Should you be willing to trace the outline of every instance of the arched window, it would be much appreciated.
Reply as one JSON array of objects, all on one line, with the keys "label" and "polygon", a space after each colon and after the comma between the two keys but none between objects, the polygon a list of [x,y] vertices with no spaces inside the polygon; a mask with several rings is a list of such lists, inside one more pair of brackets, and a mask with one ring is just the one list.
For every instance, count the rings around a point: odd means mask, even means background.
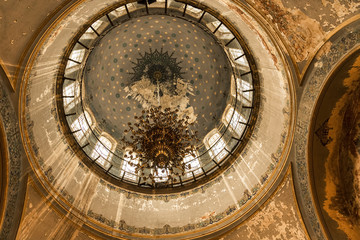
[{"label": "arched window", "polygon": [[204,12],[201,9],[190,6],[192,5],[187,5],[186,12],[196,18],[199,18],[200,17],[202,12]]},{"label": "arched window", "polygon": [[81,40],[91,39],[95,39],[97,36],[96,32],[99,33],[101,32],[99,28],[100,28],[103,23],[100,19],[98,20],[91,25],[91,27],[89,27],[83,35],[82,34]]},{"label": "arched window", "polygon": [[73,134],[78,141],[79,143],[83,143],[83,142],[89,134],[90,132],[90,127],[92,124],[92,120],[88,112],[86,111],[83,112],[71,125],[70,127],[73,133]]},{"label": "arched window", "polygon": [[236,133],[237,136],[240,136],[245,128],[246,123],[246,119],[236,110],[232,106],[228,106],[225,112],[225,117],[223,117],[223,121],[225,125],[229,125],[229,130],[234,133]]},{"label": "arched window", "polygon": [[246,81],[241,79],[241,81],[239,78],[240,85],[239,83],[242,93],[242,95],[245,101],[245,103],[247,103],[251,102],[252,95],[252,91],[248,91],[252,89],[252,85],[248,82]]},{"label": "arched window", "polygon": [[80,91],[78,83],[74,82],[72,82],[72,83],[63,88],[63,99],[64,109],[67,111],[75,107],[75,100],[79,98],[80,94]]},{"label": "arched window", "polygon": [[198,153],[197,152],[193,152],[194,156],[191,154],[186,155],[183,160],[186,165],[190,164],[190,166],[191,168],[186,170],[185,172],[186,174],[185,176],[189,178],[193,177],[192,174],[193,171],[195,175],[199,174],[202,172],[200,164],[198,157]]},{"label": "arched window", "polygon": [[231,91],[231,94],[235,97],[236,97],[236,93],[237,91],[238,97],[239,100],[240,98],[242,102],[247,105],[251,105],[253,92],[253,85],[248,82],[240,78],[236,78],[236,86],[234,83],[234,88],[236,88],[236,92],[235,91]]},{"label": "arched window", "polygon": [[101,136],[95,146],[94,150],[92,151],[91,158],[92,158],[100,165],[104,168],[108,168],[110,164],[110,161],[113,155],[111,152],[113,145],[111,141],[106,137],[105,136]]},{"label": "arched window", "polygon": [[221,136],[218,130],[219,129],[215,129],[208,133],[208,134],[204,139],[204,143],[207,149],[209,149],[209,152],[210,156],[218,162],[222,160],[227,154],[226,149],[225,151],[226,144],[224,140]]},{"label": "arched window", "polygon": [[78,49],[72,51],[67,62],[66,68],[65,70],[66,74],[69,74],[78,70],[81,68],[81,63],[83,60],[85,56],[85,49]]},{"label": "arched window", "polygon": [[234,36],[230,30],[223,24],[220,25],[221,22],[218,20],[215,21],[211,23],[213,26],[215,28],[220,27],[217,30],[215,35],[220,39],[224,40],[233,38]]},{"label": "arched window", "polygon": [[155,175],[155,182],[164,182],[168,180],[168,177],[167,177],[169,173],[167,168],[158,168],[157,170],[157,174],[154,170],[153,173],[154,177]]},{"label": "arched window", "polygon": [[[130,149],[126,149],[124,155],[124,160],[121,168],[122,170],[120,174],[120,176],[124,176],[125,179],[131,180],[135,182],[137,182],[138,178],[138,174],[135,171],[136,166],[135,165],[139,162],[138,158],[135,158],[135,153],[130,154]],[[129,164],[132,163],[133,165]],[[132,159],[131,157],[132,154]]]}]

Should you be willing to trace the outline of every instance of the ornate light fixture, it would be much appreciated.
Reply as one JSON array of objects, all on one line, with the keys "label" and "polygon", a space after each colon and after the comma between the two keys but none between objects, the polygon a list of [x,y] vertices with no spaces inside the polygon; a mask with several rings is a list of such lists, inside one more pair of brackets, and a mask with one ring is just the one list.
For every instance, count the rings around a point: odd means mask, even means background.
[{"label": "ornate light fixture", "polygon": [[197,150],[193,143],[199,141],[197,137],[197,131],[192,134],[188,127],[193,124],[188,122],[189,118],[187,115],[184,119],[179,119],[178,114],[179,110],[170,110],[170,108],[163,109],[160,107],[153,107],[148,110],[142,110],[142,116],[135,116],[136,124],[128,123],[129,129],[124,132],[131,132],[130,141],[123,138],[125,145],[124,149],[128,148],[132,149],[125,154],[126,158],[130,159],[129,164],[135,167],[135,172],[145,182],[150,181],[153,185],[156,179],[161,182],[165,182],[166,184],[170,184],[178,182],[179,176],[185,175],[185,171],[191,169],[191,164],[186,164],[183,160],[185,156],[192,155],[195,157],[194,152]]}]

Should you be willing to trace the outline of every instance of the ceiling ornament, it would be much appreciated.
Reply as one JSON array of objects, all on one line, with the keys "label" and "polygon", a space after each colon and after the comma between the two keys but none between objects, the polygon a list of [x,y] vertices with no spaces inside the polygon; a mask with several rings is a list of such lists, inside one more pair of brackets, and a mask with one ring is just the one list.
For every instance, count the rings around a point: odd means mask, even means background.
[{"label": "ceiling ornament", "polygon": [[194,123],[189,123],[189,117],[179,118],[177,114],[179,110],[170,110],[170,108],[163,109],[159,106],[142,111],[143,116],[135,116],[136,124],[128,123],[129,129],[124,131],[131,134],[129,141],[125,137],[121,140],[125,143],[124,149],[129,149],[125,155],[125,158],[130,159],[129,165],[135,167],[135,173],[144,181],[153,185],[157,182],[163,182],[167,186],[181,181],[181,176],[185,176],[186,171],[190,171],[191,165],[184,162],[185,157],[191,155],[195,158],[195,154],[196,148],[194,144],[200,140],[197,137],[197,132],[192,132],[188,127]]},{"label": "ceiling ornament", "polygon": [[[181,72],[181,67],[178,65],[182,62],[177,62],[177,59],[173,57],[174,52],[170,54],[168,51],[163,52],[163,48],[159,51],[156,49],[154,52],[150,47],[150,52],[146,52],[143,56],[140,52],[139,54],[141,58],[138,58],[136,63],[134,62],[132,63],[136,65],[133,68],[133,73],[132,81],[140,81],[144,76],[150,79],[153,84],[169,82],[169,80],[175,80],[182,77],[183,72]],[[172,89],[172,90],[175,95],[175,89]]]},{"label": "ceiling ornament", "polygon": [[131,83],[123,89],[127,94],[127,98],[133,99],[139,102],[144,109],[148,109],[154,106],[160,106],[160,102],[163,109],[168,108],[172,110],[179,109],[177,113],[180,118],[189,117],[188,122],[195,122],[197,118],[194,109],[191,105],[189,96],[194,96],[193,84],[181,77],[185,73],[181,71],[180,61],[173,57],[174,52],[170,53],[167,51],[159,50],[155,49],[154,52],[150,47],[150,51],[143,54],[139,53],[140,58],[138,58],[136,63],[132,62],[135,66],[131,69],[134,71],[130,73],[132,76]]}]

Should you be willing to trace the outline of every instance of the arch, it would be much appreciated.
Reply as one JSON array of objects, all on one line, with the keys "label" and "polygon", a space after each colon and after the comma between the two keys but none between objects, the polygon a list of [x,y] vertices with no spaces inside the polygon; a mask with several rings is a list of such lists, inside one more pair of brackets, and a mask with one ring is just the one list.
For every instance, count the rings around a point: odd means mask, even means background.
[{"label": "arch", "polygon": [[230,105],[228,105],[224,112],[222,119],[222,120],[226,126],[227,124],[229,127],[230,132],[234,134],[237,137],[241,136],[244,130],[245,130],[246,122],[247,121],[237,109]]},{"label": "arch", "polygon": [[205,147],[209,150],[209,154],[211,158],[215,159],[218,163],[219,162],[227,155],[226,149],[225,151],[226,145],[226,143],[222,137],[218,129],[216,128],[215,128],[206,135],[204,139],[204,143]]},{"label": "arch", "polygon": [[3,81],[0,81],[0,153],[1,169],[0,176],[1,180],[0,221],[0,239],[14,239],[17,231],[18,225],[17,223],[20,221],[25,194],[25,185],[27,180],[27,176],[23,167],[22,159],[24,159],[24,154],[22,147],[19,127],[18,127],[16,114],[8,96],[11,90],[3,85]]},{"label": "arch", "polygon": [[302,81],[304,85],[304,89],[301,96],[298,111],[297,123],[294,140],[297,144],[294,146],[295,152],[294,177],[296,186],[297,196],[305,223],[309,231],[310,236],[319,239],[325,239],[326,231],[323,226],[315,205],[314,196],[311,189],[311,182],[309,182],[311,170],[309,164],[309,141],[311,138],[311,126],[314,116],[316,105],[330,75],[345,58],[350,53],[359,47],[360,27],[359,20],[348,25],[341,30],[342,34],[339,33],[332,36],[322,47],[317,53],[310,65],[307,72]]},{"label": "arch", "polygon": [[90,157],[98,164],[102,166],[106,169],[110,167],[112,158],[113,156],[113,151],[114,151],[116,147],[116,143],[112,137],[108,134],[106,133],[102,133],[95,145],[94,149],[93,149]]}]

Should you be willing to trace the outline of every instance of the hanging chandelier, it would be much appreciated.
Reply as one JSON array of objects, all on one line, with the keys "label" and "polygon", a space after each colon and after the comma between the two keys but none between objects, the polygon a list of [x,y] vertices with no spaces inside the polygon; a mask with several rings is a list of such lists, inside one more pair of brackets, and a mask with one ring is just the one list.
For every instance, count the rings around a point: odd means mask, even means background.
[{"label": "hanging chandelier", "polygon": [[122,140],[125,145],[123,149],[130,149],[125,153],[125,158],[130,159],[129,165],[135,167],[135,173],[145,182],[149,182],[153,184],[156,182],[163,182],[167,184],[172,184],[178,182],[185,173],[191,169],[191,164],[184,163],[184,157],[191,155],[195,157],[196,146],[192,144],[199,141],[197,137],[197,131],[192,133],[188,127],[194,123],[189,123],[189,115],[181,119],[178,116],[179,109],[171,110],[169,108],[163,109],[160,107],[153,107],[148,110],[142,110],[142,116],[135,116],[136,123],[128,123],[129,129],[125,130],[125,133],[130,133],[130,140],[123,138]]}]

